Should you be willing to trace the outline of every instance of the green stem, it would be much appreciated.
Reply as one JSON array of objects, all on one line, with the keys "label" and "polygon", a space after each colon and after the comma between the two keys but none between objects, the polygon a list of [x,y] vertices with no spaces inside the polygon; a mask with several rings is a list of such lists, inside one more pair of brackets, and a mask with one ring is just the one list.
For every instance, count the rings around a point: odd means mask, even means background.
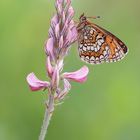
[{"label": "green stem", "polygon": [[50,121],[54,110],[54,95],[53,94],[49,94],[48,100],[46,104],[47,106],[45,111],[44,118],[41,130],[39,138],[39,140],[45,140],[45,136],[46,136],[49,124]]}]

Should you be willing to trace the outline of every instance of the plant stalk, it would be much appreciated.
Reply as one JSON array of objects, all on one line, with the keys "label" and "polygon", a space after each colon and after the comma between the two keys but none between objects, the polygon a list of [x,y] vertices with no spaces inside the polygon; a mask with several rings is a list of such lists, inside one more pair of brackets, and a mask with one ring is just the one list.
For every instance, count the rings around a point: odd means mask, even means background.
[{"label": "plant stalk", "polygon": [[39,139],[40,140],[45,140],[45,136],[46,136],[49,124],[50,121],[54,110],[54,95],[53,94],[49,94],[48,100],[46,104],[46,108],[44,116],[43,124],[42,125],[40,134]]}]

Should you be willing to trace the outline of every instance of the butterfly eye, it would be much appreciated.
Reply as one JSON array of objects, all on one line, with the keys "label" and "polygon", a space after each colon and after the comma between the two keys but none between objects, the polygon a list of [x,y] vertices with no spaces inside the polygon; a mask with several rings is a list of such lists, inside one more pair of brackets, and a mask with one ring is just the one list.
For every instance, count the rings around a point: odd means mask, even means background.
[{"label": "butterfly eye", "polygon": [[82,20],[85,21],[86,19],[86,17],[82,17]]},{"label": "butterfly eye", "polygon": [[82,22],[86,21],[87,17],[86,19],[86,16],[84,16],[84,12],[80,17],[80,22]]}]

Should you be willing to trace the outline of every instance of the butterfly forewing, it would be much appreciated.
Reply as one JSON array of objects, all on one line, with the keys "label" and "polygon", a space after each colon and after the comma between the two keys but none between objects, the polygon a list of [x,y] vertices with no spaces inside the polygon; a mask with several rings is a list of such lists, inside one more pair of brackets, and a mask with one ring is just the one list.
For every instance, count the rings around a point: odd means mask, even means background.
[{"label": "butterfly forewing", "polygon": [[79,45],[78,49],[80,58],[84,61],[91,64],[100,64],[104,62],[115,62],[120,60],[124,57],[127,52],[127,48],[123,42],[115,36],[109,32],[95,24],[91,23],[86,20],[84,23],[80,23],[78,26],[78,47]]}]

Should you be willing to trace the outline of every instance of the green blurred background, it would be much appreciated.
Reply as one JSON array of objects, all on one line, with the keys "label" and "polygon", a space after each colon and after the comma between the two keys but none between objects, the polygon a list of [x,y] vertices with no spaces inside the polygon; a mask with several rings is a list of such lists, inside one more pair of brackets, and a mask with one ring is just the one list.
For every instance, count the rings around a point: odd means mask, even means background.
[{"label": "green blurred background", "polygon": [[[73,0],[73,6],[76,12],[75,21],[84,11],[86,15],[91,16],[100,15],[102,19],[94,20],[95,23],[105,28],[113,33],[123,40],[127,45],[129,49],[129,53],[123,61],[115,63],[98,65],[96,66],[88,65],[90,70],[88,77],[88,81],[84,84],[72,83],[72,89],[67,100],[62,105],[57,107],[48,130],[47,140],[140,140],[140,1],[138,0],[88,0]],[[29,89],[25,79],[28,73],[34,71],[38,78],[45,80],[46,79],[45,66],[45,55],[43,51],[44,43],[47,38],[50,20],[55,11],[54,6],[54,1],[46,0],[0,0],[0,140],[37,140],[42,122],[45,108],[44,103],[46,96],[40,93],[43,92],[31,92]],[[77,54],[77,45],[74,45],[65,61],[65,71],[75,71],[86,63],[80,61]]]}]

